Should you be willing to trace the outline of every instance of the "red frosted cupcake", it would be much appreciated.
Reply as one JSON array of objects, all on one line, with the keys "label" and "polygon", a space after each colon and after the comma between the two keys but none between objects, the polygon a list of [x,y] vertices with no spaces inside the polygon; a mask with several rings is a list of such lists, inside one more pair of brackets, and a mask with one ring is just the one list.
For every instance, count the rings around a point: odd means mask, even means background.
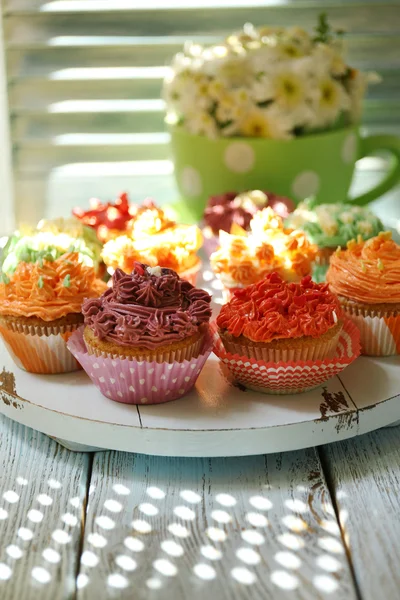
[{"label": "red frosted cupcake", "polygon": [[251,389],[268,393],[298,393],[318,386],[350,364],[359,354],[359,332],[350,321],[343,321],[338,299],[329,289],[327,284],[315,284],[308,275],[299,283],[285,283],[276,272],[261,281],[235,292],[231,301],[224,305],[213,327],[215,344],[214,351],[235,379]]},{"label": "red frosted cupcake", "polygon": [[300,283],[285,283],[277,273],[273,273],[260,282],[235,292],[232,300],[223,306],[216,321],[219,333],[225,348],[229,352],[267,361],[294,360],[317,360],[333,356],[343,324],[339,302],[336,296],[328,290],[328,284],[317,284],[312,281],[310,276],[303,278]]}]

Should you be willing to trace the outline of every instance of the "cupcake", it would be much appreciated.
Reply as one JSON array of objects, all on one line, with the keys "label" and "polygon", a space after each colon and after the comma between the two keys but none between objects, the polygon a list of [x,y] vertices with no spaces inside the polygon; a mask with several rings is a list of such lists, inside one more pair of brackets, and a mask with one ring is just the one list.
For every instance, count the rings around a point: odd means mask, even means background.
[{"label": "cupcake", "polygon": [[196,252],[201,247],[203,239],[199,228],[195,226],[180,225],[168,218],[164,211],[149,200],[139,207],[135,215],[128,224],[126,234],[118,237],[106,243],[103,249],[102,257],[110,272],[119,269],[127,273],[131,272],[136,262],[141,262],[153,267],[158,266],[174,270],[183,278],[195,284],[197,274],[202,263]]},{"label": "cupcake", "polygon": [[308,275],[298,283],[286,283],[276,272],[268,275],[261,281],[244,289],[235,292],[231,301],[224,305],[216,321],[219,335],[227,352],[269,362],[308,360],[321,360],[332,357],[335,353],[339,336],[343,326],[338,298],[328,288],[328,284],[315,284]]},{"label": "cupcake", "polygon": [[122,234],[126,231],[128,222],[131,220],[136,211],[136,205],[129,205],[128,194],[122,193],[113,204],[110,202],[102,204],[99,199],[93,198],[89,200],[90,208],[87,210],[77,207],[73,209],[72,214],[85,225],[93,229],[101,242],[104,243]]},{"label": "cupcake", "polygon": [[81,310],[82,303],[85,298],[98,297],[106,288],[106,284],[97,278],[93,267],[85,266],[80,260],[77,252],[64,254],[54,260],[50,257],[40,258],[35,262],[20,262],[9,277],[3,270],[0,286],[0,333],[11,355],[18,366],[32,373],[63,373],[81,368],[69,352],[66,345],[68,338],[83,322]]},{"label": "cupcake", "polygon": [[330,257],[337,247],[346,248],[347,242],[360,236],[365,240],[375,236],[384,229],[382,222],[369,209],[348,204],[325,204],[317,205],[314,200],[306,200],[298,205],[296,209],[288,218],[286,222],[287,226],[303,230],[306,234],[310,242],[316,245],[318,249],[314,270],[314,278],[318,281],[325,280],[326,272],[328,268]]},{"label": "cupcake", "polygon": [[86,266],[93,267],[98,274],[101,269],[101,252],[102,246],[94,232],[74,219],[41,220],[35,228],[23,227],[10,237],[3,251],[0,265],[2,272],[8,275],[12,274],[20,262],[34,262],[44,259],[55,260],[67,252],[73,252],[78,254],[79,261]]},{"label": "cupcake", "polygon": [[103,394],[117,401],[129,403],[157,403],[175,399],[187,393],[194,384],[212,346],[208,323],[211,316],[210,295],[203,290],[197,289],[170,269],[136,263],[131,274],[124,273],[121,269],[117,269],[112,278],[112,286],[99,298],[86,300],[82,308],[85,326],[83,332],[77,332],[69,342],[70,348]]},{"label": "cupcake", "polygon": [[269,207],[256,213],[250,223],[250,232],[246,232],[243,228],[233,225],[229,234],[221,230],[219,238],[221,247],[210,257],[211,267],[225,288],[226,298],[233,291],[261,280],[269,273],[276,272],[286,281],[298,281],[312,272],[313,261],[316,254],[316,249],[308,240],[304,232],[284,227],[283,220]]},{"label": "cupcake", "polygon": [[259,190],[251,190],[239,194],[235,192],[230,192],[210,197],[205,210],[203,219],[204,223],[203,233],[205,239],[204,246],[208,255],[217,249],[219,230],[230,232],[233,225],[237,225],[248,231],[250,227],[250,221],[257,212],[268,206],[272,208],[281,218],[286,218],[291,211],[294,210],[295,205],[290,199],[267,192],[263,192]]},{"label": "cupcake", "polygon": [[353,240],[348,242],[346,251],[339,249],[331,256],[329,268],[327,274],[327,280],[332,291],[337,294],[344,312],[360,329],[362,353],[366,355],[386,356],[399,354],[400,344],[400,247],[392,239],[391,232],[382,232],[377,236],[365,242],[360,236],[357,241]]}]

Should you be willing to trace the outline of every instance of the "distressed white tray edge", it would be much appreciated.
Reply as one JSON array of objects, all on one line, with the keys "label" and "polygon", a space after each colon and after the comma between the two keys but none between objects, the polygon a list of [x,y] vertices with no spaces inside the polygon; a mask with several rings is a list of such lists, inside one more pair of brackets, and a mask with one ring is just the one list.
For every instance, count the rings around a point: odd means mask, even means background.
[{"label": "distressed white tray edge", "polygon": [[[111,424],[68,415],[31,403],[1,389],[0,396],[0,413],[20,423],[33,428],[52,437],[70,450],[81,451],[116,450],[163,456],[198,457],[241,456],[263,454],[301,449],[351,438],[363,433],[392,424],[400,419],[400,395],[361,410],[354,409],[320,419],[276,426],[233,430],[185,430],[137,427]],[[362,412],[375,413],[376,427],[371,426],[371,420],[360,428]],[[68,440],[64,438],[68,430]]]}]

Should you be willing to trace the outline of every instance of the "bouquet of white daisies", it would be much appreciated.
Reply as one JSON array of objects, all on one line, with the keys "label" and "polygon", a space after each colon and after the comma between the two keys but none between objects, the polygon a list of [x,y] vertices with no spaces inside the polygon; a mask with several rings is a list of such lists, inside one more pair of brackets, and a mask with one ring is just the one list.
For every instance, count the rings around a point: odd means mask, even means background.
[{"label": "bouquet of white daisies", "polygon": [[236,136],[286,139],[322,130],[345,127],[359,121],[363,98],[368,84],[379,80],[377,74],[361,72],[347,65],[344,55],[343,32],[331,30],[325,15],[321,15],[313,36],[298,27],[283,28],[273,27],[256,28],[247,23],[241,32],[230,35],[223,43],[209,47],[187,42],[183,51],[175,56],[170,72],[164,82],[164,96],[167,110],[166,123],[180,126],[190,133],[214,138]]}]

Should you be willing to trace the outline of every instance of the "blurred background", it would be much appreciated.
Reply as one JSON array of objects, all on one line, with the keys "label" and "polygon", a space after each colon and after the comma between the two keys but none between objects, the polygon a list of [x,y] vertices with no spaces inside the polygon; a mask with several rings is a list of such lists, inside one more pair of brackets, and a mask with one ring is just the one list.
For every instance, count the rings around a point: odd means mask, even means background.
[{"label": "blurred background", "polygon": [[[171,59],[187,40],[213,43],[247,21],[257,25],[298,25],[312,30],[320,12],[324,9],[333,27],[346,30],[349,63],[358,68],[377,71],[383,79],[382,84],[370,87],[364,109],[363,124],[367,132],[387,132],[400,134],[400,1],[370,0],[2,0],[1,112],[0,116],[2,196],[0,202],[0,233],[4,234],[12,228],[15,220],[34,223],[42,217],[69,216],[73,206],[87,206],[90,196],[112,201],[120,191],[127,191],[133,202],[152,195],[159,203],[172,202],[177,199],[163,118],[163,102],[160,98],[161,84]],[[360,160],[353,188],[358,192],[369,187],[381,177],[385,169],[384,156]],[[400,218],[400,188],[374,203],[380,217]]]}]

